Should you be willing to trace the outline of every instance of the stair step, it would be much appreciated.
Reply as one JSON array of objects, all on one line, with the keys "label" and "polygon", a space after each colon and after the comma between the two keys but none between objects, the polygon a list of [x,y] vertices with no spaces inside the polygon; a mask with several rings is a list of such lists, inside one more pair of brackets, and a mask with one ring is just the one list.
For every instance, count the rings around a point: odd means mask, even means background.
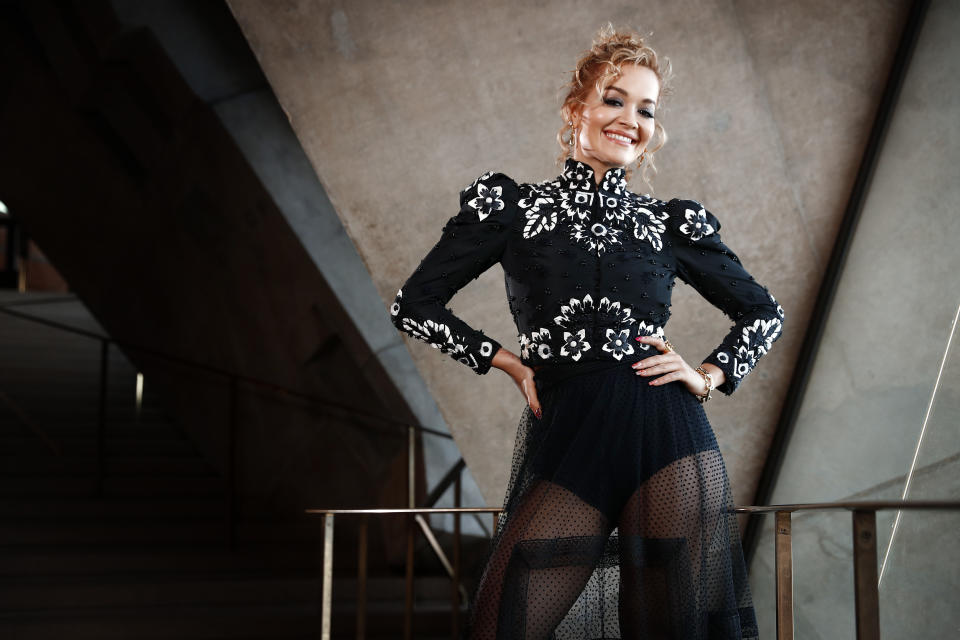
[{"label": "stair step", "polygon": [[[40,614],[16,614],[0,615],[0,634],[19,640],[46,640],[50,638],[69,638],[73,640],[127,640],[131,638],[154,640],[176,638],[180,640],[211,640],[215,638],[234,638],[248,640],[314,640],[320,635],[320,619],[318,603],[295,603],[264,606],[176,606],[138,607],[78,610],[60,608]],[[448,603],[419,604],[413,620],[414,637],[420,640],[447,640],[450,636],[450,613]],[[402,636],[403,614],[403,600],[385,610],[370,610],[366,621],[367,639],[372,640],[393,640]],[[355,611],[351,608],[333,607],[331,623],[331,636],[337,640],[354,638]]]},{"label": "stair step", "polygon": [[[274,571],[228,571],[216,574],[201,573],[194,571],[163,574],[90,574],[82,576],[62,575],[0,579],[0,612],[25,612],[50,609],[50,602],[61,608],[112,607],[243,603],[247,605],[314,603],[318,600],[321,575],[319,571],[300,570]],[[404,600],[405,582],[403,577],[368,577],[367,590],[368,606],[387,611]],[[450,581],[439,577],[417,578],[414,587],[415,603],[426,605],[450,601]],[[355,606],[357,596],[355,579],[338,579],[334,581],[333,600],[336,605]]]},{"label": "stair step", "polygon": [[72,545],[41,545],[0,547],[0,578],[47,575],[71,575],[91,573],[167,573],[191,569],[195,571],[260,570],[318,569],[321,563],[319,551],[320,539],[305,542],[288,542],[281,545],[249,543],[240,543],[233,551],[225,547],[225,538],[211,545],[193,545],[176,547]]},{"label": "stair step", "polygon": [[[199,457],[171,456],[108,456],[104,460],[105,474],[115,476],[172,475],[215,475],[216,473],[205,460]],[[97,473],[98,459],[93,456],[57,456],[49,455],[24,455],[18,456],[0,455],[0,478],[10,475],[23,476],[34,476],[67,473],[71,475],[78,474],[89,475]]]},{"label": "stair step", "polygon": [[210,577],[201,575],[150,577],[146,579],[132,579],[126,576],[102,575],[84,576],[6,580],[0,582],[0,611],[44,611],[53,603],[59,608],[157,606],[242,603],[256,604],[312,603],[317,599],[319,576],[280,577],[267,575]]},{"label": "stair step", "polygon": [[111,518],[116,519],[150,517],[188,517],[222,513],[224,508],[224,496],[202,496],[174,498],[124,498],[112,497],[96,498],[84,496],[68,498],[54,497],[6,498],[0,499],[0,518],[37,519],[48,518],[62,521],[79,517],[92,519],[101,518]]},{"label": "stair step", "polygon": [[[108,455],[178,454],[194,456],[198,454],[192,443],[184,439],[156,439],[116,438],[109,435],[105,438],[104,449]],[[0,452],[6,455],[26,455],[30,454],[55,456],[40,438],[32,435],[4,436],[0,435]],[[97,447],[96,438],[92,436],[60,436],[53,439],[64,457],[87,455],[95,455]]]},{"label": "stair step", "polygon": [[[78,544],[82,545],[147,544],[220,543],[225,537],[225,520],[221,516],[222,510],[208,520],[199,521],[195,519],[182,521],[167,520],[142,522],[123,520],[113,522],[79,521],[53,522],[49,520],[28,520],[0,521],[0,546],[29,545]],[[238,540],[262,542],[316,541],[321,539],[323,527],[318,524],[279,524],[271,522],[241,522],[237,528]]]},{"label": "stair step", "polygon": [[[178,496],[222,495],[225,490],[224,480],[216,476],[116,477],[109,477],[104,478],[103,489],[104,495],[113,496]],[[0,498],[8,498],[18,496],[68,495],[92,495],[97,480],[92,476],[80,476],[59,475],[53,476],[22,477],[8,476],[0,480]]]}]

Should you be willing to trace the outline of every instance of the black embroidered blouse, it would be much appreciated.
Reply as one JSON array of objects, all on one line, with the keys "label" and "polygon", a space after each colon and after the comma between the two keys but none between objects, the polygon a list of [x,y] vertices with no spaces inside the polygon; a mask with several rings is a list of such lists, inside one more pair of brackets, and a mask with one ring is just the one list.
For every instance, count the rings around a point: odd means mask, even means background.
[{"label": "black embroidered blouse", "polygon": [[529,366],[547,363],[611,359],[635,362],[653,347],[634,341],[639,334],[663,337],[676,277],[688,283],[735,322],[721,344],[704,360],[724,370],[726,381],[718,389],[729,396],[781,334],[784,312],[773,296],[744,269],[738,257],[720,241],[718,219],[694,200],[673,199],[666,202],[628,191],[623,168],[608,169],[598,188],[591,166],[570,158],[558,178],[534,184],[519,184],[502,173],[485,172],[460,193],[460,211],[443,226],[442,236],[397,294],[390,311],[395,326],[471,367],[478,374],[486,373],[500,344],[455,316],[445,305],[457,291],[499,261],[503,267],[509,305],[517,327],[522,361]]}]

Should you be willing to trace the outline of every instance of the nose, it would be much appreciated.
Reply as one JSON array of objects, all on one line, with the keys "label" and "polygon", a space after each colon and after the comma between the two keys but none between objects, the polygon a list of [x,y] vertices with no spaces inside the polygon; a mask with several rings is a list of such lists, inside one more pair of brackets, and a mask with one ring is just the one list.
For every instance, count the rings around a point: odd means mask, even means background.
[{"label": "nose", "polygon": [[619,119],[620,124],[632,130],[639,128],[639,121],[636,114],[632,112],[625,112]]}]

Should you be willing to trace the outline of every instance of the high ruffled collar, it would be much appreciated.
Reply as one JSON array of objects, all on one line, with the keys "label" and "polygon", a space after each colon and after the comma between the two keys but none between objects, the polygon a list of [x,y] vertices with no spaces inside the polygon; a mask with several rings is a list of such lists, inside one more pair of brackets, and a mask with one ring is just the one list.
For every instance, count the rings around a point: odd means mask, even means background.
[{"label": "high ruffled collar", "polygon": [[[565,160],[564,169],[560,177],[561,185],[570,190],[588,191],[594,189],[596,185],[594,178],[595,173],[592,166],[570,157]],[[624,167],[613,167],[606,171],[598,188],[601,192],[620,198],[626,191],[626,173]]]}]

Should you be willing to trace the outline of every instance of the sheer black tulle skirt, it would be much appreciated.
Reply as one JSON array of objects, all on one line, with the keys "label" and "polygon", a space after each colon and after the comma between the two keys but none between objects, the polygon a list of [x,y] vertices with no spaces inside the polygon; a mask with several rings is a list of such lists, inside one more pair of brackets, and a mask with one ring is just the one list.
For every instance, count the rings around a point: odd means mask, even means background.
[{"label": "sheer black tulle skirt", "polygon": [[512,472],[500,518],[471,604],[466,638],[474,639],[628,639],[724,640],[757,638],[757,627],[726,469],[711,427],[700,404],[679,382],[651,387],[625,363],[573,363],[538,369],[535,379],[544,414],[538,419],[526,408],[518,426]]}]

